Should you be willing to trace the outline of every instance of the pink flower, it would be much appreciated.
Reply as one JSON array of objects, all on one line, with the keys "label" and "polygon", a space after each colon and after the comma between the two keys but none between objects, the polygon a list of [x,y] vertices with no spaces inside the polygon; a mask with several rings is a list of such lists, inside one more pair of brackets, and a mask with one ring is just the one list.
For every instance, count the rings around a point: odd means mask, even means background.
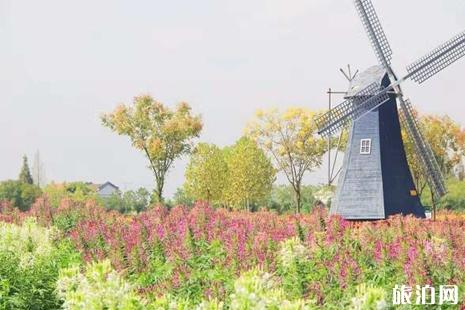
[{"label": "pink flower", "polygon": [[378,240],[375,242],[374,257],[375,259],[378,263],[382,261],[383,253],[382,254],[383,249],[383,245],[382,241]]}]

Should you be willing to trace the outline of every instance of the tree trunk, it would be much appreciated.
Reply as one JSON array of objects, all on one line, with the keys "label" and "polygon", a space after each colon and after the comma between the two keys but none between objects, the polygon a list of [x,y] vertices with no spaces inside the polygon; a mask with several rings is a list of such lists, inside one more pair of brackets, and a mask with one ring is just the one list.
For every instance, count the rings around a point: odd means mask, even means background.
[{"label": "tree trunk", "polygon": [[157,180],[156,189],[155,191],[157,196],[158,202],[159,203],[163,203],[163,182]]},{"label": "tree trunk", "polygon": [[298,215],[301,211],[301,189],[299,184],[297,187],[296,185],[295,191],[296,209],[296,213],[298,213]]},{"label": "tree trunk", "polygon": [[433,193],[433,191],[434,190],[430,189],[431,194],[432,206],[432,219],[435,223],[436,219],[436,204],[435,197]]}]

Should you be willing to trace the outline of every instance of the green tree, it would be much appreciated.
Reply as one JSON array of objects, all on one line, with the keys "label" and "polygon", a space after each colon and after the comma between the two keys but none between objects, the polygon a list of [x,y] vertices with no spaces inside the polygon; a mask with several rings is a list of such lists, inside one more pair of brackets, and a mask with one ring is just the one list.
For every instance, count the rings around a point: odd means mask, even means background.
[{"label": "green tree", "polygon": [[103,199],[105,207],[110,210],[115,210],[121,213],[126,213],[133,212],[138,213],[146,210],[149,204],[150,200],[150,193],[144,188],[140,188],[136,191],[130,190],[123,193],[118,191],[114,193],[109,197]]},{"label": "green tree", "polygon": [[111,113],[103,115],[101,118],[103,125],[120,135],[124,135],[129,137],[134,147],[143,152],[149,161],[149,165],[154,175],[156,186],[154,191],[159,202],[163,202],[163,190],[167,173],[173,164],[174,160],[184,154],[190,153],[192,146],[192,140],[200,135],[202,124],[200,116],[192,114],[190,106],[186,103],[179,103],[173,111],[149,96],[141,96],[135,98],[132,106],[120,105]]},{"label": "green tree", "polygon": [[321,166],[323,156],[327,150],[327,142],[317,134],[317,127],[313,120],[316,115],[316,113],[304,108],[290,108],[281,114],[276,108],[268,111],[258,111],[256,115],[256,119],[249,123],[246,129],[246,134],[254,140],[267,154],[273,158],[278,171],[283,172],[294,191],[296,206],[296,211],[300,212],[302,205],[302,181],[306,173],[316,168]]},{"label": "green tree", "polygon": [[255,142],[246,137],[242,137],[231,147],[225,149],[225,155],[228,171],[228,178],[227,185],[224,196],[224,200],[228,202],[233,207],[243,207],[250,209],[254,204],[265,203],[269,197],[272,189],[272,185],[275,179],[275,171],[270,160],[266,156],[264,152],[259,148]]},{"label": "green tree", "polygon": [[176,205],[191,206],[195,203],[194,198],[187,194],[183,186],[178,188],[177,189],[173,196],[173,205]]},{"label": "green tree", "polygon": [[[269,207],[281,213],[290,212],[288,211],[294,210],[295,202],[294,191],[291,185],[277,185],[272,187],[273,188],[269,203]],[[312,209],[314,204],[316,200],[314,194],[318,187],[308,185],[304,185],[302,188],[302,209],[304,212],[308,212]]]},{"label": "green tree", "polygon": [[114,192],[114,193],[110,195],[110,196],[103,199],[103,203],[105,208],[108,210],[113,210],[117,211],[121,213],[126,213],[127,211],[121,192]]},{"label": "green tree", "polygon": [[222,201],[224,189],[225,189],[228,176],[228,168],[225,160],[223,151],[218,147],[212,144],[200,143],[195,148],[191,156],[190,161],[186,170],[185,175],[186,180],[185,185],[186,194],[196,200],[204,200],[210,203],[219,203]]},{"label": "green tree", "polygon": [[23,157],[23,163],[19,176],[19,181],[23,183],[29,184],[33,184],[33,179],[29,168],[27,156],[25,154]]},{"label": "green tree", "polygon": [[29,210],[32,205],[35,201],[41,194],[41,189],[33,184],[25,183],[15,180],[9,180],[0,182],[0,201],[8,201],[15,207],[23,211]]},{"label": "green tree", "polygon": [[95,189],[90,186],[90,185],[83,182],[57,183],[52,182],[44,188],[44,192],[47,196],[50,203],[53,207],[58,207],[63,199],[70,199],[74,201],[81,202],[85,202],[89,200],[94,200],[100,202],[100,198]]},{"label": "green tree", "polygon": [[146,210],[149,205],[150,201],[150,193],[144,188],[142,187],[135,191],[129,190],[131,191],[126,191],[123,196],[123,200],[130,210],[135,212],[138,213]]}]

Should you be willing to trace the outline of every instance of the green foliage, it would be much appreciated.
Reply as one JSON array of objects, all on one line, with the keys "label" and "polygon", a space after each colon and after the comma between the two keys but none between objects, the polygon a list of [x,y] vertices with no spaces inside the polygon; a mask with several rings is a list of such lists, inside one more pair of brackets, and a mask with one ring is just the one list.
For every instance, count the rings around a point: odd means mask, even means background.
[{"label": "green foliage", "polygon": [[127,191],[122,194],[119,192],[114,193],[109,197],[103,199],[104,205],[108,210],[115,210],[121,213],[138,213],[146,210],[149,205],[150,201],[150,193],[144,188],[140,188],[136,191]]},{"label": "green foliage", "polygon": [[149,256],[149,261],[148,268],[142,272],[132,277],[141,288],[150,287],[161,283],[172,276],[174,269],[184,268],[188,267],[188,271],[181,273],[178,286],[172,290],[171,295],[162,300],[156,301],[159,303],[172,303],[188,305],[197,305],[205,299],[204,293],[207,289],[215,296],[221,296],[225,298],[232,288],[234,274],[232,270],[223,267],[226,257],[226,253],[219,241],[214,241],[209,243],[204,240],[196,240],[189,231],[184,242],[186,247],[191,254],[188,258],[180,258],[173,261],[167,260],[163,248],[160,243],[156,243]]},{"label": "green foliage", "polygon": [[228,178],[228,167],[222,151],[220,148],[212,144],[200,143],[195,148],[185,173],[186,182],[185,187],[186,194],[196,200],[203,200],[215,204],[220,203],[224,196],[224,191],[226,187]]},{"label": "green foliage", "polygon": [[[458,211],[465,211],[465,182],[458,180],[454,178],[447,179],[446,186],[448,191],[446,195],[440,199],[439,207],[444,209]],[[427,205],[431,206],[431,195],[423,195],[422,198]]]},{"label": "green foliage", "polygon": [[134,211],[137,213],[139,213],[146,210],[149,205],[149,203],[150,193],[144,188],[140,188],[136,191],[129,191],[125,192],[123,197],[125,202],[128,207],[129,205],[129,209]]},{"label": "green foliage", "polygon": [[271,274],[255,269],[245,273],[238,279],[234,282],[234,293],[230,296],[231,302],[230,309],[271,309],[275,310],[284,309],[292,310],[310,309],[312,302],[301,300],[289,300],[286,295],[285,291],[280,287],[279,283]]},{"label": "green foliage", "polygon": [[145,309],[143,300],[136,294],[135,287],[121,277],[111,266],[109,261],[106,260],[101,262],[87,264],[84,274],[81,273],[79,266],[75,266],[61,270],[57,284],[57,289],[58,295],[63,301],[63,309],[72,310],[78,310],[82,309],[97,310],[104,309],[113,310],[122,309],[126,310],[139,309]]},{"label": "green foliage", "polygon": [[44,192],[47,196],[49,201],[53,207],[58,207],[60,203],[63,199],[70,199],[77,202],[85,202],[91,200],[100,201],[100,198],[95,189],[83,182],[59,183],[53,183],[53,182],[44,187]]},{"label": "green foliage", "polygon": [[7,201],[11,202],[13,206],[23,211],[29,210],[31,206],[35,201],[41,194],[41,189],[33,184],[25,183],[18,181],[10,180],[0,182],[0,201]]},{"label": "green foliage", "polygon": [[227,269],[222,266],[226,257],[226,253],[219,241],[214,241],[210,244],[204,240],[198,240],[194,239],[191,230],[185,241],[187,246],[193,255],[187,259],[185,263],[192,268],[189,274],[184,275],[180,280],[182,284],[175,290],[175,295],[179,298],[192,301],[197,304],[201,302],[204,297],[203,293],[206,289],[210,289],[215,296],[221,296],[226,297],[226,293],[231,289],[234,275],[232,271]]},{"label": "green foliage", "polygon": [[278,272],[282,277],[282,286],[288,294],[294,298],[298,298],[305,295],[307,274],[310,271],[304,267],[309,258],[309,251],[301,242],[297,237],[283,242],[279,252],[279,265]]},{"label": "green foliage", "polygon": [[177,105],[175,109],[170,109],[161,103],[148,96],[135,97],[135,98],[132,106],[120,105],[111,113],[103,115],[101,119],[104,126],[108,127],[117,134],[128,136],[135,148],[143,152],[147,158],[155,178],[156,186],[155,191],[159,202],[163,202],[163,190],[166,176],[175,159],[185,154],[189,153],[192,147],[192,140],[199,136],[203,125],[200,116],[192,114],[190,106],[186,103],[181,103]]},{"label": "green foliage", "polygon": [[168,262],[162,244],[157,240],[151,248],[148,257],[148,261],[147,268],[143,271],[132,275],[132,279],[142,288],[151,286],[159,284],[172,276],[174,265],[172,262]]},{"label": "green foliage", "polygon": [[245,208],[249,209],[253,204],[265,204],[271,193],[272,185],[275,179],[275,171],[270,161],[262,150],[258,147],[256,143],[246,137],[242,137],[230,148],[225,150],[225,156],[228,169],[228,180],[224,198],[232,207],[239,208]]},{"label": "green foliage", "polygon": [[29,168],[27,156],[25,154],[23,157],[23,163],[19,176],[19,181],[23,183],[29,184],[33,184],[33,181],[31,173]]},{"label": "green foliage", "polygon": [[195,201],[194,198],[187,194],[184,188],[185,187],[178,187],[173,197],[173,204],[176,205],[192,206],[193,205]]},{"label": "green foliage", "polygon": [[317,309],[314,301],[310,300],[288,298],[285,292],[281,287],[278,279],[267,272],[255,268],[244,273],[233,281],[231,279],[232,285],[231,292],[223,302],[216,299],[194,301],[187,298],[177,298],[172,295],[168,294],[157,298],[151,303],[149,308],[160,309],[182,309],[211,310],[234,309],[232,310],[263,309],[278,310],[282,309],[287,310],[304,310]]},{"label": "green foliage", "polygon": [[355,310],[379,310],[388,309],[387,296],[386,292],[383,289],[372,286],[367,286],[365,283],[357,286],[357,291],[356,296],[352,298],[352,306],[348,309]]},{"label": "green foliage", "polygon": [[[284,213],[292,211],[295,209],[295,203],[294,192],[293,188],[289,185],[274,185],[272,191],[271,196],[268,205],[270,209],[278,211],[280,213]],[[319,189],[314,186],[302,186],[301,191],[301,199],[302,211],[306,212],[310,212],[312,209],[316,200],[314,193]]]},{"label": "green foliage", "polygon": [[79,256],[67,239],[61,241],[57,239],[58,231],[52,228],[47,229],[40,227],[33,220],[29,219],[20,226],[12,224],[0,223],[0,309],[61,309],[61,303],[55,294],[55,283],[58,277],[58,270],[80,261]]}]

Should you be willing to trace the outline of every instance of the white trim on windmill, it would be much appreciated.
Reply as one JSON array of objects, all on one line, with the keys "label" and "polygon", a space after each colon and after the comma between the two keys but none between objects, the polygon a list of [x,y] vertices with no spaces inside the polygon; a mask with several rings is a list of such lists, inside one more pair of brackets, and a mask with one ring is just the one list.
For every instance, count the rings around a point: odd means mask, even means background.
[{"label": "white trim on windmill", "polygon": [[360,142],[360,154],[363,155],[370,155],[371,153],[371,139],[361,139]]}]

